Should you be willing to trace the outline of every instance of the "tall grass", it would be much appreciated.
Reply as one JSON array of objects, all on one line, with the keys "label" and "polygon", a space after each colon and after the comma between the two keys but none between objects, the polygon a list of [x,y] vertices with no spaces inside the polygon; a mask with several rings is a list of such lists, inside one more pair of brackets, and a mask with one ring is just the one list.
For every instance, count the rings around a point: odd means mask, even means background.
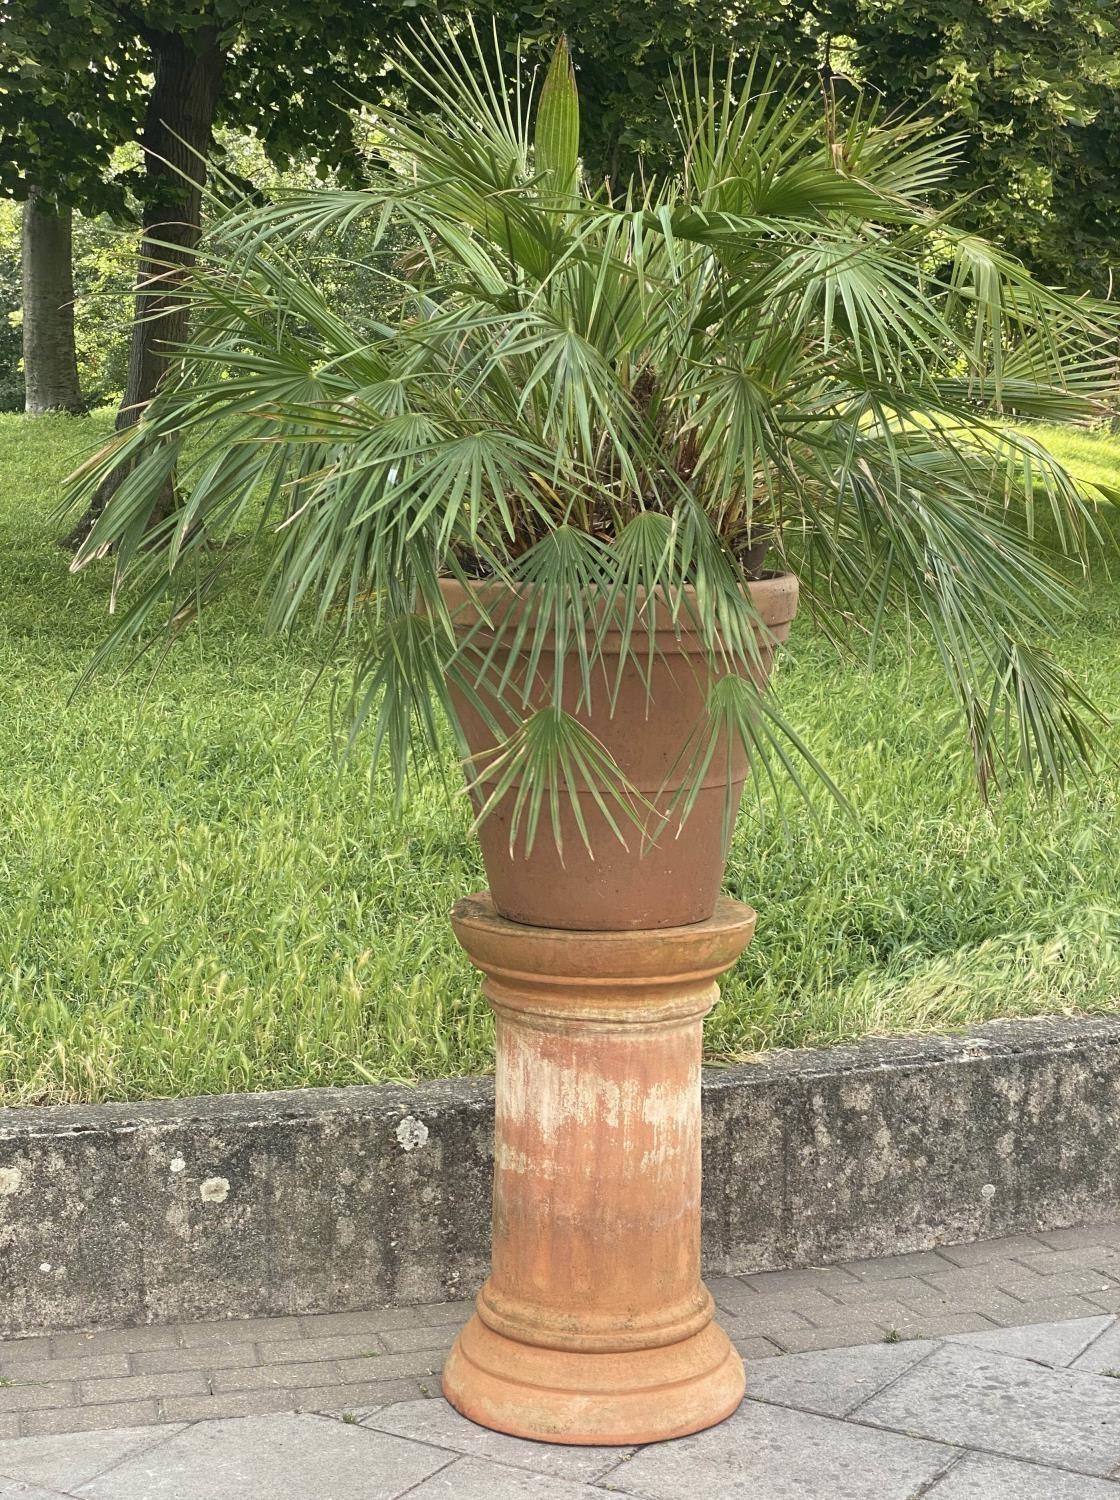
[{"label": "tall grass", "polygon": [[[157,678],[104,679],[72,705],[67,698],[106,625],[105,572],[71,577],[48,518],[62,474],[105,428],[105,420],[0,418],[0,1099],[12,1103],[128,1098],[426,1077],[488,1069],[492,1050],[491,1018],[445,920],[453,899],[484,884],[464,805],[421,787],[399,822],[391,817],[387,789],[334,759],[326,700],[299,709],[319,660],[308,645],[260,638],[252,608],[253,576]],[[931,663],[884,660],[872,676],[843,664],[801,622],[780,683],[789,710],[857,807],[855,821],[822,806],[819,827],[791,805],[788,828],[745,812],[735,843],[727,887],[760,910],[757,938],[729,980],[706,1033],[712,1060],[738,1059],[768,1047],[837,1042],[873,1032],[943,1029],[994,1016],[1120,1007],[1120,777],[1105,768],[1095,785],[1048,807],[1013,794],[990,812],[979,805],[966,762],[947,737],[949,704]],[[1085,590],[1082,616],[1054,645],[1103,704],[1120,713],[1120,587],[1102,578]]]}]

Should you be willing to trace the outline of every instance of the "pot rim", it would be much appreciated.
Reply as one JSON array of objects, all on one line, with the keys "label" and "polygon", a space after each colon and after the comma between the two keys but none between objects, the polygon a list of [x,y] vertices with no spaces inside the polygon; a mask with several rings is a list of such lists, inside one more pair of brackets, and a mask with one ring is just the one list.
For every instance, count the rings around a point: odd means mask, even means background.
[{"label": "pot rim", "polygon": [[[504,600],[526,600],[541,586],[531,583],[508,583],[498,579],[461,580],[442,576],[438,581],[440,590],[454,623],[476,628],[480,621],[478,614],[471,618],[469,612],[477,611],[479,600],[487,608]],[[797,613],[800,589],[797,574],[784,572],[745,582],[751,601],[763,624],[770,630],[790,624]],[[655,628],[655,633],[681,639],[696,633],[685,620],[676,628],[671,624]],[[695,587],[687,584],[683,591],[686,597],[695,597]],[[656,593],[664,598],[664,590],[658,589]],[[639,596],[644,597],[645,591],[640,589]]]}]

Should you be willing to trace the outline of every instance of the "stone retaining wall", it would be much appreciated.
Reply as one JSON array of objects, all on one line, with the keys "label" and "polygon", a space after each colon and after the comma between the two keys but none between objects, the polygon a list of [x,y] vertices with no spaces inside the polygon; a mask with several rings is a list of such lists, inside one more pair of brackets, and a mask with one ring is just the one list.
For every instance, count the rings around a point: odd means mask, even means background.
[{"label": "stone retaining wall", "polygon": [[[350,1310],[387,1303],[463,1297],[474,1291],[486,1272],[493,1095],[490,1080],[451,1080],[409,1088],[392,1085],[80,1107],[0,1110],[0,1330],[9,1333],[239,1315]],[[993,1023],[958,1037],[878,1040],[843,1048],[775,1053],[749,1065],[706,1070],[704,1088],[705,1264],[712,1273],[819,1264],[1022,1230],[1049,1229],[1114,1217],[1120,1209],[1120,1018]]]}]

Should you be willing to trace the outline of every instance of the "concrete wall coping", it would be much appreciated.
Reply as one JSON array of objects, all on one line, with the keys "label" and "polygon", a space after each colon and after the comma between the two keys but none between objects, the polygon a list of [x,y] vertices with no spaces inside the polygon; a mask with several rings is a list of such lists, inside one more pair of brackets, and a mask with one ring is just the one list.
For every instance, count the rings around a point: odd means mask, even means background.
[{"label": "concrete wall coping", "polygon": [[[488,1266],[493,1080],[467,1079],[106,1104],[0,1109],[0,1331],[13,1332],[239,1315],[334,1311],[463,1296],[477,1288]],[[735,1272],[845,1260],[975,1238],[1114,1218],[1120,1210],[1120,1016],[993,1021],[958,1035],[876,1038],[831,1048],[776,1052],[704,1072],[704,1250],[708,1271]]]}]

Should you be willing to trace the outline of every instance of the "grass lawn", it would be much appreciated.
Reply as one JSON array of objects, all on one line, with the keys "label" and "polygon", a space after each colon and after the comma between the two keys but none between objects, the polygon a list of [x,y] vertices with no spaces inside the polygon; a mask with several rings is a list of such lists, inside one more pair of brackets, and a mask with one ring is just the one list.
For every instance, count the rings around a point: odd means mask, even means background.
[{"label": "grass lawn", "polygon": [[[61,477],[106,426],[105,420],[0,418],[0,1100],[10,1103],[112,1099],[413,1078],[487,1070],[491,1060],[490,1017],[444,919],[453,899],[484,884],[463,804],[425,788],[396,823],[383,790],[357,764],[340,773],[332,757],[326,699],[296,713],[316,665],[314,649],[259,637],[250,604],[253,582],[180,649],[154,683],[105,680],[71,707],[66,699],[105,626],[105,572],[71,578],[48,518]],[[856,821],[826,811],[822,827],[795,811],[788,830],[744,815],[731,860],[727,888],[759,908],[758,937],[728,982],[706,1033],[712,1060],[737,1060],[767,1047],[835,1043],[871,1033],[948,1029],[993,1016],[1120,1009],[1120,777],[1106,769],[1095,786],[1050,807],[1011,794],[991,813],[979,806],[960,741],[948,731],[949,698],[930,662],[883,662],[871,677],[837,661],[802,623],[780,679],[788,709],[859,809]],[[1120,586],[1102,579],[1083,591],[1083,614],[1054,644],[1105,708],[1120,713]],[[1120,476],[1120,447],[1079,437],[1077,460]]]}]

